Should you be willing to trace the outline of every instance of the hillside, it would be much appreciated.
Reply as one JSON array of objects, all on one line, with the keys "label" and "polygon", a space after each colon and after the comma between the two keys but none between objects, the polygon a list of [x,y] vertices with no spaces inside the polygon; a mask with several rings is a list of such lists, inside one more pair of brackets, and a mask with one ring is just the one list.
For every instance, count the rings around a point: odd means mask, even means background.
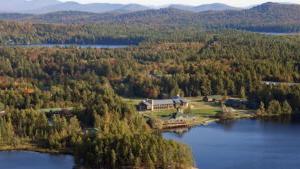
[{"label": "hillside", "polygon": [[[0,1],[0,13],[15,13],[38,14],[43,14],[56,12],[67,11],[77,11],[84,12],[103,13],[110,12],[123,13],[127,13],[139,11],[143,11],[151,9],[159,8],[161,7],[156,7],[146,6],[138,4],[126,4],[104,3],[92,3],[84,4],[72,1],[61,2],[60,0],[11,0],[9,1]],[[183,5],[175,4],[170,5],[169,8],[171,8],[188,11],[192,12],[213,11],[235,10],[239,9],[225,4],[215,3],[211,4],[207,4],[198,6],[187,6]]]},{"label": "hillside", "polygon": [[6,1],[2,0],[4,1],[0,1],[0,12],[5,13],[15,13],[38,14],[43,14],[56,12],[67,11],[72,11],[89,12],[100,13],[111,12],[116,11],[122,13],[134,12],[142,10],[146,10],[150,8],[148,7],[136,4],[124,4],[102,3],[95,3],[83,4],[72,1],[62,2],[58,0],[14,0]]},{"label": "hillside", "polygon": [[214,28],[232,28],[246,30],[264,32],[300,32],[300,5],[289,4],[269,3],[264,4],[260,5],[247,10],[235,11],[213,12],[207,12],[199,13],[198,18],[201,19],[201,23],[204,23],[207,27]]},{"label": "hillside", "polygon": [[[300,32],[300,5],[271,3],[266,3],[249,9],[241,10],[217,11],[208,11],[196,13],[172,8],[167,8],[156,10],[144,10],[135,12],[125,13],[115,12],[99,14],[100,13],[80,12],[75,11],[63,12],[57,12],[38,15],[18,14],[0,14],[0,19],[4,20],[23,21],[38,23],[74,24],[104,24],[133,25],[148,26],[158,28],[178,28],[187,29],[192,28],[196,29],[200,28],[204,28],[208,30],[215,29],[236,29],[252,31],[267,32]],[[125,7],[124,11],[133,10],[131,9],[137,7],[134,5],[130,5]]]},{"label": "hillside", "polygon": [[57,12],[66,11],[72,11],[89,12],[96,13],[117,12],[124,13],[140,11],[149,9],[148,7],[136,4],[130,4],[126,5],[120,4],[98,3],[84,4],[82,4],[75,2],[64,2],[66,3],[62,3],[50,6],[47,6],[43,8],[27,11],[26,12],[26,13],[30,13],[41,14]]},{"label": "hillside", "polygon": [[198,6],[193,6],[181,5],[173,4],[175,5],[170,5],[169,8],[177,9],[182,10],[193,12],[197,12],[212,11],[218,11],[235,10],[240,10],[239,8],[233,7],[225,4],[219,3],[214,3],[212,4],[206,4]]}]

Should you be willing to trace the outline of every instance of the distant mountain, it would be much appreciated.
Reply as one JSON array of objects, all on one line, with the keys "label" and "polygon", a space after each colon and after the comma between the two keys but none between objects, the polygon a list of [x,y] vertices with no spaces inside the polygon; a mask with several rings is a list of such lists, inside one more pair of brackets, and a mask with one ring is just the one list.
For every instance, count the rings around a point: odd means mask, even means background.
[{"label": "distant mountain", "polygon": [[212,11],[218,11],[235,10],[242,10],[239,8],[233,7],[225,4],[219,3],[215,3],[211,4],[207,4],[198,6],[194,6],[178,5],[170,5],[169,8],[173,8],[176,9],[189,11],[193,12],[197,12]]},{"label": "distant mountain", "polygon": [[123,5],[119,4],[112,4],[102,3],[84,4],[80,4],[76,2],[66,2],[64,3],[56,4],[51,6],[47,6],[39,9],[35,9],[30,11],[25,11],[28,13],[34,13],[39,14],[56,12],[65,11],[75,11],[86,12],[103,13],[113,11],[123,7]]},{"label": "distant mountain", "polygon": [[22,19],[17,19],[17,14],[13,14],[10,18],[8,14],[0,14],[0,18],[3,18],[3,20],[29,21],[35,23],[47,23],[70,24],[89,24],[93,23],[93,24],[97,23],[110,24],[137,24],[154,25],[152,26],[159,25],[178,25],[191,24],[192,22],[191,17],[193,13],[191,12],[174,9],[164,8],[157,10],[148,10],[135,12],[123,13],[116,12],[106,13],[99,14],[99,13],[82,12],[76,11],[65,11],[49,13],[46,14],[32,15],[25,14],[18,17]]},{"label": "distant mountain", "polygon": [[67,3],[62,3],[44,7],[42,8],[29,11],[26,11],[26,13],[31,13],[40,14],[53,12],[66,11],[71,11],[90,12],[97,13],[116,12],[124,13],[129,12],[134,12],[142,10],[146,10],[149,9],[148,7],[136,4],[131,4],[127,5],[119,4],[100,3],[82,4],[75,2],[65,2]]},{"label": "distant mountain", "polygon": [[300,5],[292,4],[270,3],[265,3],[246,10],[236,11],[211,12],[207,12],[199,13],[198,18],[201,18],[203,24],[204,23],[211,28],[230,28],[247,30],[263,32],[291,32],[300,31]]},{"label": "distant mountain", "polygon": [[[112,12],[102,13],[81,12],[75,11],[57,12],[38,15],[5,14],[0,14],[0,19],[5,20],[17,20],[28,21],[38,23],[59,23],[63,24],[70,23],[77,23],[81,24],[94,23],[108,24],[147,25],[153,27],[166,27],[170,26],[175,27],[179,27],[183,29],[193,27],[209,29],[235,29],[264,32],[300,32],[300,5],[290,4],[269,3],[265,3],[249,9],[237,10],[214,11],[212,10],[201,12],[193,12],[188,10],[171,8],[165,8],[157,10],[152,9],[146,10],[141,6],[131,5],[118,8]],[[133,11],[138,8],[140,11]]]},{"label": "distant mountain", "polygon": [[135,4],[129,4],[124,6],[123,6],[120,8],[112,12],[126,13],[133,12],[148,10],[152,8],[144,6],[143,5]]},{"label": "distant mountain", "polygon": [[144,6],[136,4],[127,4],[125,5],[121,4],[99,3],[82,4],[75,2],[70,1],[64,3],[57,0],[0,0],[0,12],[3,13],[17,13],[38,14],[42,14],[55,12],[66,11],[77,11],[86,12],[101,13],[112,12],[112,11],[121,13],[132,12],[133,12],[150,9],[149,7]]},{"label": "distant mountain", "polygon": [[61,2],[56,0],[1,0],[0,3],[0,12],[14,13],[15,12],[22,12],[24,11],[37,9],[53,5],[61,4]]},{"label": "distant mountain", "polygon": [[[62,2],[58,0],[0,0],[0,12],[13,13],[41,14],[57,12],[64,11],[78,11],[83,12],[104,13],[109,12],[124,13],[140,11],[148,10],[154,8],[136,4],[119,4],[103,3],[99,3],[81,4],[76,2],[70,1],[66,2]],[[214,4],[209,4],[197,6],[174,5],[170,5],[169,8],[171,8],[188,11],[192,12],[215,11],[236,10],[239,8],[232,7],[224,4],[218,3],[212,3]]]}]

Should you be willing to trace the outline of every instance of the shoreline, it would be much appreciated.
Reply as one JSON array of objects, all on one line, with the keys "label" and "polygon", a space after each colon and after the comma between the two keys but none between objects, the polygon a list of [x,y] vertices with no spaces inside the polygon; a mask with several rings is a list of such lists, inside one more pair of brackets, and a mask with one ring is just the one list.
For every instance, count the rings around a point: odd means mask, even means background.
[{"label": "shoreline", "polygon": [[21,145],[13,146],[5,145],[1,145],[0,148],[0,152],[20,151],[26,151],[30,152],[45,153],[55,155],[73,155],[72,151],[70,150],[61,149],[61,150],[47,148],[43,148],[39,147],[36,145]]},{"label": "shoreline", "polygon": [[212,118],[208,118],[204,120],[191,122],[188,122],[188,127],[184,127],[170,128],[163,128],[159,130],[162,131],[166,131],[174,129],[192,128],[194,127],[201,126],[207,126],[213,123],[219,122],[221,121],[232,120],[249,119],[254,119],[252,118],[257,119],[258,117],[256,115],[252,114],[238,114],[236,115],[232,118],[228,119]]},{"label": "shoreline", "polygon": [[[70,152],[72,151],[64,150],[54,150],[47,148],[41,148],[33,145],[29,146],[2,146],[1,144],[0,148],[0,152],[31,152],[47,154],[54,155],[70,155],[74,157],[73,153]],[[194,167],[190,167],[190,169],[200,169],[195,167]],[[85,168],[80,168],[78,165],[76,169],[83,169]],[[74,164],[75,166],[75,163]]]}]

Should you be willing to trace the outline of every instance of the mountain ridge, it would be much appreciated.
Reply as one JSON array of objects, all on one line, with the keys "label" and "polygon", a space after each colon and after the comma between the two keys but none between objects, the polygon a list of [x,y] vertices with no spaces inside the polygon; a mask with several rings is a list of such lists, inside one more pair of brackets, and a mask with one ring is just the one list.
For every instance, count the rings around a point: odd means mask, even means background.
[{"label": "mountain ridge", "polygon": [[[11,0],[10,2],[4,1],[0,1],[0,13],[14,13],[37,14],[42,14],[63,11],[76,11],[85,12],[104,13],[108,12],[127,13],[131,12],[142,11],[152,9],[158,9],[153,7],[137,4],[129,4],[107,3],[94,3],[82,4],[77,2],[71,1],[63,2],[56,0]],[[229,6],[225,4],[217,3],[210,4],[206,4],[197,6],[189,6],[174,4],[169,5],[169,7],[194,12],[211,11],[236,10],[239,8]],[[159,7],[162,8],[164,7]]]},{"label": "mountain ridge", "polygon": [[121,12],[117,10],[112,12],[100,13],[83,12],[73,11],[63,11],[37,15],[5,14],[0,14],[0,19],[3,20],[21,21],[37,23],[47,23],[70,24],[123,24],[127,25],[131,24],[136,25],[146,25],[154,27],[178,26],[183,28],[188,27],[200,26],[209,29],[239,29],[244,30],[259,31],[291,32],[300,31],[300,5],[291,4],[269,3],[265,3],[249,9],[237,10],[214,11],[194,12],[172,8],[152,9],[142,10],[131,12]]},{"label": "mountain ridge", "polygon": [[173,4],[169,5],[169,8],[173,8],[177,9],[184,10],[192,12],[196,12],[213,11],[218,11],[235,10],[241,10],[241,8],[239,8],[231,6],[221,3],[212,3],[210,4],[205,4],[197,6],[182,5],[178,4]]}]

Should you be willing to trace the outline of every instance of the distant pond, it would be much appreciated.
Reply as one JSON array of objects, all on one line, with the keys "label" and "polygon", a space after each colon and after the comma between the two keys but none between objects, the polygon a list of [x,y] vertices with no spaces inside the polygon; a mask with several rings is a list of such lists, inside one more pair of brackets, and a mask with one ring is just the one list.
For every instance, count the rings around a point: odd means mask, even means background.
[{"label": "distant pond", "polygon": [[300,123],[289,119],[284,119],[279,121],[244,120],[229,122],[224,124],[216,123],[206,126],[201,126],[190,129],[189,131],[183,134],[179,134],[168,132],[163,134],[164,138],[178,141],[189,145],[192,150],[197,167],[201,169],[299,169],[300,165]]},{"label": "distant pond", "polygon": [[72,156],[70,155],[56,155],[40,153],[23,151],[8,151],[6,152],[0,152],[0,169],[72,169],[74,166],[74,160]]},{"label": "distant pond", "polygon": [[286,35],[291,36],[300,35],[300,32],[289,33],[285,33],[271,32],[254,32],[257,33],[265,35],[276,36],[288,36]]},{"label": "distant pond", "polygon": [[4,47],[28,47],[28,48],[32,47],[49,48],[53,48],[57,47],[64,48],[74,47],[79,48],[91,48],[112,49],[123,48],[127,48],[131,45],[89,45],[73,44],[30,44],[26,45],[8,45]]}]

